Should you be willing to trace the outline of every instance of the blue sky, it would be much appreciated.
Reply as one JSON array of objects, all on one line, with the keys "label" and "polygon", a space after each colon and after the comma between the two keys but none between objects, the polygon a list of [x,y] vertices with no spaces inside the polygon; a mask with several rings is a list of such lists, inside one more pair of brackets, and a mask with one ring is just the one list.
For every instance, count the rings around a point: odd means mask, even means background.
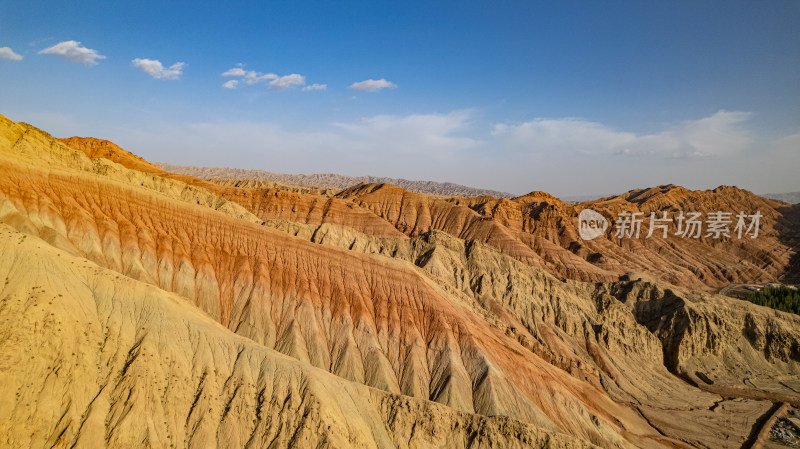
[{"label": "blue sky", "polygon": [[623,1],[304,2],[62,2],[34,1],[0,1],[0,112],[14,120],[27,121],[59,137],[77,135],[107,138],[150,160],[186,164],[256,168],[289,173],[328,172],[450,181],[518,193],[542,189],[561,196],[614,193],[669,182],[700,189],[732,184],[761,193],[800,190],[800,32],[800,4],[796,1]]}]

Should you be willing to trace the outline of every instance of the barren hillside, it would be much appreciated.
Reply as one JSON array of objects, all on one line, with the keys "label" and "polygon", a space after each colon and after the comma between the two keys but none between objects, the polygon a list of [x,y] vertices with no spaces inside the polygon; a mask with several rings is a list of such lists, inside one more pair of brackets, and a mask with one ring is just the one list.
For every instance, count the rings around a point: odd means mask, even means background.
[{"label": "barren hillside", "polygon": [[331,196],[315,191],[294,191],[257,184],[223,185],[158,169],[109,142],[75,138],[60,141],[35,128],[0,117],[0,279],[0,384],[7,393],[0,400],[0,444],[10,447],[405,447],[680,448],[741,447],[777,402],[800,403],[800,317],[707,292],[729,278],[775,278],[791,275],[797,257],[796,209],[731,187],[697,193],[669,185],[589,203],[610,216],[620,210],[758,208],[764,215],[764,239],[745,242],[698,240],[690,245],[674,240],[636,244],[605,237],[585,243],[577,237],[575,207],[539,192],[518,198],[436,198],[384,184],[361,184]]}]

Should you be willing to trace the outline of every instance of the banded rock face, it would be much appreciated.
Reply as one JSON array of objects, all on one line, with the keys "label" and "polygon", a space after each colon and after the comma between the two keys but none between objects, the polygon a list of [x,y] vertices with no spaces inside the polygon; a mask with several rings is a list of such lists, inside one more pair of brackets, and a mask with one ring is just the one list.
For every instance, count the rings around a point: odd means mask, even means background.
[{"label": "banded rock face", "polygon": [[[256,181],[217,181],[212,183],[185,175],[161,173],[167,177],[205,188],[224,198],[242,205],[263,220],[280,219],[311,224],[341,224],[368,234],[385,237],[398,237],[398,232],[411,236],[434,230],[444,231],[459,238],[484,242],[533,267],[542,268],[559,277],[585,281],[615,281],[628,272],[641,272],[673,285],[714,292],[731,283],[800,282],[800,206],[760,197],[747,191],[727,186],[707,191],[693,191],[673,185],[633,190],[622,195],[577,204],[564,202],[545,192],[533,192],[513,199],[484,196],[469,198],[434,196],[411,192],[389,184],[360,184],[343,190],[331,198],[332,192],[304,190],[287,186],[264,186]],[[676,215],[679,211],[708,213],[717,211],[750,214],[758,211],[763,215],[758,238],[686,238],[676,235],[674,223],[667,238],[646,238],[650,213]],[[142,170],[142,160],[109,142],[90,139],[71,138],[62,141],[92,157],[107,157],[131,168]],[[581,240],[577,230],[577,215],[585,207],[602,213],[613,224],[605,236],[589,241]],[[624,211],[644,213],[641,238],[615,238],[613,230],[617,214]],[[161,169],[149,163],[145,171]]]},{"label": "banded rock face", "polygon": [[53,248],[43,241],[3,224],[0,228],[0,277],[6,279],[0,298],[0,386],[0,443],[4,447],[74,447],[78,448],[121,447],[257,448],[262,447],[446,447],[459,448],[518,447],[587,449],[593,446],[574,437],[545,431],[534,426],[506,418],[463,413],[436,403],[386,393],[353,383],[270,350],[246,338],[235,335],[182,298]]},{"label": "banded rock face", "polygon": [[[389,185],[358,185],[344,191],[337,196],[349,199],[388,220],[404,233],[414,236],[432,229],[445,231],[457,237],[482,241],[531,266],[543,268],[560,277],[589,281],[612,281],[629,272],[642,272],[673,285],[713,291],[731,283],[800,281],[800,206],[763,198],[737,188],[721,187],[711,191],[691,191],[673,185],[633,191],[620,196],[577,204],[567,204],[545,193],[537,192],[510,200],[487,197],[439,199],[410,193]],[[655,237],[647,239],[650,212],[676,214],[680,211],[709,213],[717,211],[752,214],[758,211],[763,215],[758,238],[706,237],[695,239],[676,236],[674,224],[667,238]],[[581,240],[577,228],[578,213],[586,207],[602,213],[612,225],[605,236],[588,241]],[[615,238],[613,230],[617,214],[622,211],[643,213],[645,217],[640,238]]]},{"label": "banded rock face", "polygon": [[[142,162],[118,147],[72,140],[69,146],[32,127],[1,118],[0,127],[0,218],[11,244],[28,234],[44,252],[35,257],[94,268],[50,279],[55,294],[71,295],[70,310],[103,303],[101,318],[80,316],[69,321],[70,339],[81,338],[77,327],[106,326],[111,316],[132,333],[115,345],[112,355],[90,345],[80,349],[117,370],[55,378],[37,364],[30,384],[19,376],[27,346],[0,344],[6,360],[17,360],[7,383],[25,394],[41,390],[33,409],[58,409],[44,422],[14,434],[13,446],[26,446],[29,441],[48,441],[66,426],[65,441],[117,442],[142,441],[151,446],[167,446],[164,434],[178,446],[276,447],[431,447],[534,446],[664,447],[711,446],[721,438],[742,442],[773,400],[798,401],[800,369],[799,319],[742,302],[645,281],[590,283],[560,280],[547,272],[558,271],[561,258],[540,255],[546,242],[563,252],[563,260],[584,259],[523,224],[515,229],[514,206],[542,200],[568,211],[571,207],[543,194],[501,203],[493,219],[474,200],[429,198],[386,186],[356,187],[333,197],[275,189],[222,186],[182,175],[136,169]],[[181,362],[138,374],[126,360],[150,361],[138,355],[139,324],[153,321],[152,308],[165,317],[155,329],[144,326],[156,345],[150,355]],[[4,319],[32,325],[8,327],[8,341],[27,342],[41,317],[31,307],[0,308]],[[108,381],[98,394],[99,402],[72,401],[60,390],[42,386],[51,376],[70,388],[96,388],[96,378],[124,380],[124,394],[104,396],[123,387]],[[22,253],[10,251],[9,281],[29,271],[32,285],[46,277],[26,255],[29,245]],[[169,402],[153,392],[167,387],[151,379],[172,375],[189,386]],[[120,282],[119,290],[94,288],[93,276]],[[198,405],[208,387],[209,415],[197,415]],[[152,421],[146,432],[129,430],[131,423]],[[8,399],[13,410],[31,406],[18,397]],[[29,416],[17,412],[2,419],[12,424]],[[151,291],[153,296],[144,312],[139,301]],[[204,319],[200,332],[188,320]],[[28,289],[8,285],[10,295]],[[346,422],[332,430],[325,427],[340,419]],[[518,253],[504,247],[519,242]],[[48,358],[67,351],[53,348]]]}]

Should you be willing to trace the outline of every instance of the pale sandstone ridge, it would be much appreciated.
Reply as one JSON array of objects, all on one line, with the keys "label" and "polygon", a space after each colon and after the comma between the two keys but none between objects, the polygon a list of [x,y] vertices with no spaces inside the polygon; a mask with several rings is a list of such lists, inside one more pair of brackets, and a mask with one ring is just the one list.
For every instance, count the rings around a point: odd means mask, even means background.
[{"label": "pale sandstone ridge", "polygon": [[140,157],[128,152],[112,142],[100,139],[74,136],[76,137],[57,139],[68,146],[81,150],[89,157],[93,159],[102,158],[107,159],[133,169],[144,172],[153,173],[164,173],[164,170]]},{"label": "pale sandstone ridge", "polygon": [[[524,227],[545,226],[520,213],[522,226],[512,227],[515,207],[548,212],[556,223],[571,206],[540,192],[515,200],[479,199],[434,199],[390,186],[357,186],[334,197],[253,186],[221,186],[183,175],[144,173],[99,157],[78,142],[68,146],[31,127],[0,118],[0,215],[9,259],[0,264],[9,280],[0,296],[10,305],[33,285],[71,299],[56,343],[80,339],[85,328],[98,327],[97,338],[75,352],[47,345],[33,337],[50,311],[39,306],[0,306],[8,331],[0,341],[0,373],[20,396],[7,396],[3,410],[29,410],[0,415],[0,425],[21,428],[8,443],[15,448],[63,434],[87,448],[137,440],[141,446],[244,447],[393,447],[718,447],[719,440],[741,445],[774,401],[800,402],[800,318],[736,300],[691,291],[633,277],[620,282],[591,283],[563,281],[551,275],[561,260],[581,256]],[[58,367],[73,364],[72,353],[88,355],[100,371],[66,377]],[[49,348],[42,354],[65,364],[27,362],[31,347]],[[48,419],[30,422],[31,409],[52,410]],[[544,241],[569,254],[548,258]],[[81,402],[62,392],[72,387],[84,391]]]}]

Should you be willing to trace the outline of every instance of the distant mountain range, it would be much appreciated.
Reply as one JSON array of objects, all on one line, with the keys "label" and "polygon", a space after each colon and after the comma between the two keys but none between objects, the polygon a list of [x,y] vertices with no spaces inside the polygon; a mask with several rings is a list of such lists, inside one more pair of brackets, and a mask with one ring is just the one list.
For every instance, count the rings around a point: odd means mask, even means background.
[{"label": "distant mountain range", "polygon": [[786,193],[777,193],[763,194],[762,196],[766,198],[779,200],[782,201],[794,204],[800,203],[800,192],[790,192]]},{"label": "distant mountain range", "polygon": [[512,198],[516,196],[510,193],[487,189],[482,189],[446,182],[418,181],[396,178],[365,176],[356,177],[329,173],[317,174],[281,174],[262,170],[219,167],[205,167],[176,165],[160,162],[154,162],[158,166],[167,171],[196,177],[204,179],[221,178],[233,179],[262,180],[292,185],[342,190],[360,183],[392,184],[412,192],[432,195],[474,197],[486,195],[503,198]]},{"label": "distant mountain range", "polygon": [[[234,180],[258,180],[295,186],[300,186],[321,189],[343,190],[360,183],[373,184],[391,184],[412,192],[432,195],[469,197],[492,196],[499,198],[513,198],[518,196],[510,193],[488,189],[484,189],[446,182],[410,180],[399,178],[368,176],[357,177],[330,173],[310,174],[281,174],[263,170],[220,167],[211,167],[178,165],[162,162],[154,162],[155,165],[169,172],[192,176],[209,180],[229,179]],[[762,194],[764,198],[774,199],[794,204],[800,203],[800,192]],[[580,202],[589,201],[614,195],[608,194],[594,194],[559,197],[562,201]]]}]

